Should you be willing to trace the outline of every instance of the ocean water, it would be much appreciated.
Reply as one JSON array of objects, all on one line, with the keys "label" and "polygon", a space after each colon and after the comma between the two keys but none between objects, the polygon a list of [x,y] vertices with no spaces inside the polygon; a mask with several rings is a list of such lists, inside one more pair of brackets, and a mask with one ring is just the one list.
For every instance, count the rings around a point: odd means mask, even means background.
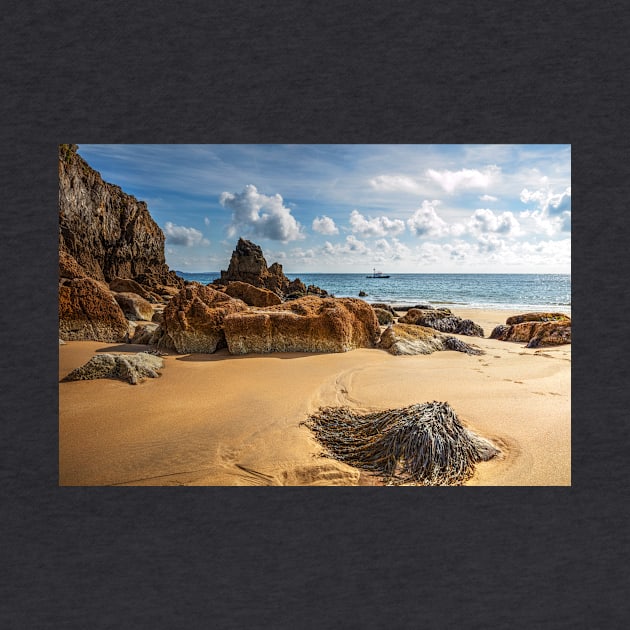
[{"label": "ocean water", "polygon": [[[427,303],[437,306],[446,306],[455,311],[458,306],[463,307],[515,310],[550,310],[571,314],[571,276],[562,274],[390,274],[390,278],[367,278],[367,274],[317,274],[313,273],[295,274],[286,273],[287,277],[292,280],[298,277],[307,285],[313,284],[326,290],[337,297],[357,297],[360,291],[367,292],[365,300],[369,302],[381,302],[405,306]],[[199,273],[176,272],[185,279],[207,284],[220,276],[219,272]]]}]

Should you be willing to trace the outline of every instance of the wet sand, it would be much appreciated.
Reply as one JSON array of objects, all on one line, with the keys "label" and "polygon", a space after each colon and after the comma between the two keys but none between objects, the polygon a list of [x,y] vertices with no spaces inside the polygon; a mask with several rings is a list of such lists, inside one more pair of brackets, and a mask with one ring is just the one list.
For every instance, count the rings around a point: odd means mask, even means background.
[{"label": "wet sand", "polygon": [[[437,400],[449,402],[465,426],[495,442],[503,452],[498,458],[479,464],[468,485],[571,485],[571,345],[527,350],[523,344],[460,336],[462,340],[481,346],[487,353],[478,357],[450,351],[426,355],[397,357],[373,348],[335,354],[292,353],[232,356],[224,349],[212,355],[165,355],[162,376],[133,386],[116,379],[59,383],[59,485],[376,485],[374,478],[333,459],[320,457],[321,449],[307,428],[299,424],[322,405],[347,405],[364,412]],[[148,346],[94,342],[70,342],[59,347],[59,379],[99,352],[140,352]],[[488,337],[493,327],[517,312],[453,308],[455,314],[480,324]]]}]

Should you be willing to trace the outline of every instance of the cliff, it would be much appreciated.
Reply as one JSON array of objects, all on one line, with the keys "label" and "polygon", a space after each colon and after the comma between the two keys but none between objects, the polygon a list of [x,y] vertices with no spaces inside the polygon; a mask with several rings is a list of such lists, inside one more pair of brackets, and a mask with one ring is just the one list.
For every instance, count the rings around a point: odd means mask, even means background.
[{"label": "cliff", "polygon": [[120,187],[103,181],[101,175],[89,166],[77,152],[77,145],[65,144],[59,146],[59,255],[68,254],[79,264],[87,276],[99,281],[111,282],[115,277],[135,279],[146,286],[183,286],[183,281],[165,264],[164,247],[165,235],[149,214],[146,203],[122,191]]}]

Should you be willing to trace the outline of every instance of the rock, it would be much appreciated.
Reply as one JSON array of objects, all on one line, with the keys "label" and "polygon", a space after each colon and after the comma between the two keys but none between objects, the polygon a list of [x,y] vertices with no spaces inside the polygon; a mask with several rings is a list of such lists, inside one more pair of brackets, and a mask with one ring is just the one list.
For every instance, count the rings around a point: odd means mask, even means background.
[{"label": "rock", "polygon": [[506,319],[506,324],[510,325],[518,324],[524,322],[536,322],[559,321],[565,322],[572,321],[570,317],[562,313],[536,312],[513,316]]},{"label": "rock", "polygon": [[285,298],[289,295],[306,295],[307,289],[306,285],[298,278],[290,282],[286,288],[285,293]]},{"label": "rock", "polygon": [[360,296],[358,297],[365,297],[369,295],[365,292],[366,291],[361,290],[360,290],[358,295]]},{"label": "rock", "polygon": [[114,378],[125,380],[134,385],[146,377],[154,378],[159,377],[159,370],[163,367],[164,361],[160,358],[150,354],[141,352],[135,355],[105,354],[99,354],[95,356],[82,366],[74,370],[63,379],[65,381],[90,380],[104,378]]},{"label": "rock", "polygon": [[173,297],[164,310],[157,341],[158,346],[173,349],[181,353],[212,353],[226,344],[223,328],[224,318],[229,314],[247,310],[247,306],[243,301],[232,298],[225,294],[210,287],[197,284],[192,284],[181,289],[177,296]]},{"label": "rock", "polygon": [[551,346],[571,343],[571,320],[567,318],[559,321],[527,321],[510,325],[498,325],[491,333],[490,338],[505,341],[521,342],[528,343],[526,347],[531,348],[542,346]]},{"label": "rock", "polygon": [[373,309],[362,300],[351,298],[319,298],[312,295],[276,306],[234,313],[226,316],[223,323],[227,342],[230,353],[235,354],[282,352],[343,352],[361,347],[374,347],[379,335],[379,326]]},{"label": "rock", "polygon": [[225,287],[224,291],[228,296],[241,300],[250,306],[260,307],[273,306],[281,303],[282,301],[278,295],[270,290],[256,287],[250,284],[238,281],[232,281]]},{"label": "rock", "polygon": [[148,345],[156,342],[156,332],[159,327],[159,324],[151,322],[142,322],[137,325],[133,334],[130,339],[130,344],[143,344]]},{"label": "rock", "polygon": [[381,303],[372,303],[371,306],[375,309],[380,309],[388,311],[392,316],[397,316],[397,314],[395,310],[391,304]]},{"label": "rock", "polygon": [[[150,301],[153,299],[149,291],[133,279],[127,278],[114,278],[109,284],[110,290],[117,293],[135,293],[145,300]],[[173,289],[177,292],[178,292],[178,289]]]},{"label": "rock", "polygon": [[72,255],[64,251],[59,251],[59,279],[67,279],[84,278],[88,276],[85,271]]},{"label": "rock", "polygon": [[90,278],[76,278],[59,287],[59,337],[65,340],[90,340],[114,342],[124,340],[128,331],[128,323],[119,305],[104,285]]},{"label": "rock", "polygon": [[267,263],[259,246],[240,237],[232,254],[228,270],[222,270],[220,278],[215,280],[214,284],[228,285],[230,282],[237,281],[248,283],[256,287],[268,289],[282,296],[290,281],[283,274],[281,265],[274,263],[271,269],[267,267]]},{"label": "rock", "polygon": [[[282,266],[277,262],[268,267],[261,248],[250,241],[240,238],[232,254],[228,270],[222,270],[220,278],[213,281],[213,285],[220,285],[227,286],[232,282],[237,281],[247,283],[259,288],[270,290],[282,298],[286,295],[300,293],[305,293],[309,291],[299,279],[291,281],[285,276]],[[317,287],[313,287],[313,291],[327,293]]]},{"label": "rock", "polygon": [[60,338],[59,339],[59,345],[66,345],[66,342]]},{"label": "rock", "polygon": [[104,182],[99,173],[90,167],[77,153],[77,145],[64,144],[59,146],[58,172],[59,176],[59,252],[72,256],[88,277],[101,281],[109,282],[115,278],[136,278],[140,274],[148,274],[161,284],[183,286],[183,280],[167,267],[164,255],[164,234],[151,217],[145,203],[124,192],[117,186]]},{"label": "rock", "polygon": [[394,355],[408,355],[429,354],[436,351],[453,350],[473,355],[480,355],[484,353],[481,349],[467,344],[456,338],[444,335],[432,328],[416,325],[399,323],[388,326],[382,334],[378,346]]},{"label": "rock", "polygon": [[483,329],[471,320],[464,320],[454,315],[448,308],[436,309],[426,309],[412,308],[404,316],[399,319],[399,323],[411,324],[430,327],[440,331],[449,333],[483,337],[484,333]]},{"label": "rock", "polygon": [[125,316],[132,321],[139,320],[151,321],[153,316],[153,309],[150,303],[135,293],[115,293],[114,298],[121,308]]},{"label": "rock", "polygon": [[375,308],[372,306],[375,313],[378,321],[380,325],[388,325],[393,323],[394,316],[387,310],[379,308]]},{"label": "rock", "polygon": [[320,288],[315,285],[309,285],[307,288],[307,295],[313,295],[321,297],[328,297],[328,292],[325,290]]}]

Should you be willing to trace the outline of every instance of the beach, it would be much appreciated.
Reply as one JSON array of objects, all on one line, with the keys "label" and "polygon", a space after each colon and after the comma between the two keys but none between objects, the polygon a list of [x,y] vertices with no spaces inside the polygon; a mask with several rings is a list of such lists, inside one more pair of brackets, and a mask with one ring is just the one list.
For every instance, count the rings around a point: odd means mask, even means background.
[{"label": "beach", "polygon": [[[347,406],[359,411],[374,411],[432,401],[448,401],[467,428],[496,443],[502,454],[478,465],[467,485],[512,486],[571,485],[571,345],[527,349],[524,344],[487,339],[492,329],[520,311],[453,308],[454,314],[482,325],[486,338],[455,336],[486,351],[479,357],[449,350],[416,356],[393,356],[383,350],[362,348],[343,353],[318,354],[302,353],[232,356],[224,349],[212,354],[180,354],[168,352],[160,378],[144,380],[136,386],[110,379],[59,383],[59,485],[210,485],[214,486],[253,485],[380,485],[376,478],[326,456],[303,421],[322,406]],[[99,352],[141,352],[148,346],[87,341],[71,341],[59,347],[59,380]]]}]

